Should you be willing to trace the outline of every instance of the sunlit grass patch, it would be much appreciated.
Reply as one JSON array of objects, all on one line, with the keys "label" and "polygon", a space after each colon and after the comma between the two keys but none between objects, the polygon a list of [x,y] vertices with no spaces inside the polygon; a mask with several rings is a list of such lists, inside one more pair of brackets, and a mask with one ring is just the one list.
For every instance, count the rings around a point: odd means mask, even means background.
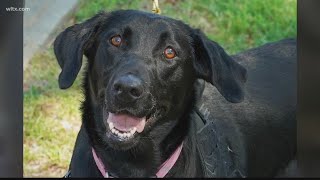
[{"label": "sunlit grass patch", "polygon": [[53,55],[52,50],[47,51],[34,57],[24,73],[24,82],[25,86],[24,91],[24,176],[29,177],[39,176],[46,177],[54,177],[61,176],[67,170],[76,136],[79,130],[81,122],[79,107],[82,96],[80,88],[79,77],[76,83],[68,90],[60,90],[58,87],[57,78],[60,71],[59,67]]}]

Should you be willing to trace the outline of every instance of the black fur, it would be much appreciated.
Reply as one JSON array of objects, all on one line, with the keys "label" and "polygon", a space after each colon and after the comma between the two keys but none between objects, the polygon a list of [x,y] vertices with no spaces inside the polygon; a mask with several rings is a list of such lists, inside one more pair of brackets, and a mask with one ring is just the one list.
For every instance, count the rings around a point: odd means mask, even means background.
[{"label": "black fur", "polygon": [[[70,165],[71,177],[102,177],[93,160],[90,147],[94,147],[110,173],[119,177],[149,177],[154,176],[159,166],[170,156],[180,143],[184,140],[184,146],[177,162],[166,177],[204,177],[198,152],[196,148],[195,130],[190,124],[194,118],[192,113],[195,106],[204,104],[210,111],[210,119],[221,119],[221,131],[226,133],[234,152],[239,155],[237,159],[246,171],[244,176],[274,176],[295,155],[295,97],[293,93],[295,86],[294,77],[295,53],[295,42],[291,41],[287,44],[279,42],[277,48],[270,50],[266,47],[245,52],[237,56],[229,56],[220,45],[210,40],[199,30],[195,30],[182,22],[166,17],[149,13],[131,10],[122,10],[109,13],[102,12],[82,23],[70,27],[58,35],[54,43],[54,51],[62,71],[59,77],[59,86],[63,89],[70,87],[73,83],[81,67],[83,54],[88,58],[83,85],[85,99],[82,105],[82,125],[78,136]],[[127,113],[138,117],[149,116],[150,120],[146,124],[144,131],[128,142],[119,142],[105,135],[110,133],[104,122],[108,112],[117,113]],[[120,102],[113,94],[113,84],[119,77],[132,74],[143,82],[143,91],[141,97],[132,102]],[[178,56],[171,60],[166,59],[162,53],[167,46],[173,47]],[[109,39],[115,35],[121,35],[123,42],[119,47],[112,46]],[[292,54],[281,54],[281,50],[294,53]],[[212,84],[204,86],[202,79]],[[283,87],[280,92],[273,84]],[[267,78],[266,73],[272,74],[272,78]],[[288,81],[281,86],[280,80]],[[278,64],[271,63],[279,60]],[[249,79],[247,83],[247,69]],[[213,93],[217,88],[218,92]]]}]

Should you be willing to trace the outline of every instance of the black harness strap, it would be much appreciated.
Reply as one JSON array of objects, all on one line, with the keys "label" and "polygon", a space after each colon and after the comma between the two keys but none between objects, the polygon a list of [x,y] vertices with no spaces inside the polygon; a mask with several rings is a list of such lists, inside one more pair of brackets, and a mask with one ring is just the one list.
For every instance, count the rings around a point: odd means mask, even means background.
[{"label": "black harness strap", "polygon": [[200,155],[200,159],[202,166],[203,172],[205,177],[245,177],[234,163],[233,158],[234,154],[229,148],[226,137],[222,135],[224,134],[216,127],[216,120],[208,120],[204,115],[198,108],[195,108],[196,118],[194,122],[197,130],[197,138],[196,136],[197,144],[197,149]]}]

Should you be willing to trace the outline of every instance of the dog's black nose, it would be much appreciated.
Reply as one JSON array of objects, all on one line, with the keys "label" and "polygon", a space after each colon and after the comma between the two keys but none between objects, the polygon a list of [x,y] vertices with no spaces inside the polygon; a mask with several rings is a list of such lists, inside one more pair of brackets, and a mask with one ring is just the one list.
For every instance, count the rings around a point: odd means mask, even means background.
[{"label": "dog's black nose", "polygon": [[116,97],[124,101],[130,101],[135,100],[141,97],[144,91],[143,87],[143,83],[141,79],[133,75],[129,74],[130,75],[125,75],[120,77],[114,80],[113,89]]}]

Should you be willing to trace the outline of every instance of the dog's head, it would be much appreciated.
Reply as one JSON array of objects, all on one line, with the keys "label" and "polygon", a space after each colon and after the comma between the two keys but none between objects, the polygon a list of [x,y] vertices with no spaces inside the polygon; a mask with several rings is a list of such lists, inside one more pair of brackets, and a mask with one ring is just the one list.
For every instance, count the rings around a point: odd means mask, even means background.
[{"label": "dog's head", "polygon": [[215,42],[210,40],[200,31],[192,28],[180,21],[154,14],[131,10],[122,10],[109,13],[100,13],[84,22],[70,27],[60,33],[54,43],[54,51],[62,71],[59,77],[59,88],[66,89],[72,85],[82,65],[82,56],[86,55],[88,59],[87,76],[85,84],[92,112],[92,125],[99,134],[98,138],[116,148],[127,149],[137,144],[142,138],[152,134],[153,129],[167,131],[175,125],[188,106],[192,106],[194,93],[194,84],[196,79],[203,79],[216,87],[226,100],[235,103],[242,101],[244,95],[242,87],[246,79],[246,70],[236,62]]}]

